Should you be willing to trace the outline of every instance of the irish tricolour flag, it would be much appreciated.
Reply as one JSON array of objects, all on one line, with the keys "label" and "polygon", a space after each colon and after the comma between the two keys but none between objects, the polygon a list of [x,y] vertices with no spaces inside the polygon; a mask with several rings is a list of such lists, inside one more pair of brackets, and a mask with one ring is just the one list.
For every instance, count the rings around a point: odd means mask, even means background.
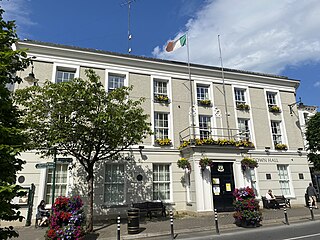
[{"label": "irish tricolour flag", "polygon": [[178,39],[174,41],[170,41],[167,46],[166,49],[167,52],[170,52],[175,50],[181,47],[186,45],[186,34],[183,35]]}]

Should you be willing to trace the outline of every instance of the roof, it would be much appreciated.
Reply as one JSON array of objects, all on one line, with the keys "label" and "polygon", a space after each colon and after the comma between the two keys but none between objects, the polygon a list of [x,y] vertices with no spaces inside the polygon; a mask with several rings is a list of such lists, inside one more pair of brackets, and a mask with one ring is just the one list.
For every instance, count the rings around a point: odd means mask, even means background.
[{"label": "roof", "polygon": [[[133,59],[137,59],[156,62],[162,63],[166,63],[178,65],[184,65],[187,63],[185,62],[175,61],[156,58],[147,57],[120,53],[102,50],[89,48],[81,48],[81,47],[65,45],[61,44],[51,43],[33,40],[25,39],[19,42],[21,42],[22,42],[40,45],[46,46],[57,47],[66,49],[70,49],[89,52],[93,53],[97,53],[109,55],[119,56]],[[295,79],[290,79],[286,76],[277,75],[250,71],[233,69],[229,68],[223,68],[224,72],[229,72],[245,74],[260,76],[276,78],[296,81],[300,81]],[[221,71],[221,67],[218,67],[198,64],[190,63],[190,67],[194,67],[214,70]]]}]

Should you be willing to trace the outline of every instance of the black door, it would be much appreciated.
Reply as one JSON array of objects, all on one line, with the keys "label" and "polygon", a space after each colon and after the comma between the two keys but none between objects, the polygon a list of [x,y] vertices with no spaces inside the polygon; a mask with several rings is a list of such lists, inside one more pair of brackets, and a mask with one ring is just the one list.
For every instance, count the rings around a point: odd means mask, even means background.
[{"label": "black door", "polygon": [[228,211],[232,211],[234,210],[233,206],[233,202],[234,198],[233,195],[234,187],[233,164],[234,163],[218,162],[214,162],[214,166],[211,169],[212,190],[213,194],[214,208],[219,212]]}]

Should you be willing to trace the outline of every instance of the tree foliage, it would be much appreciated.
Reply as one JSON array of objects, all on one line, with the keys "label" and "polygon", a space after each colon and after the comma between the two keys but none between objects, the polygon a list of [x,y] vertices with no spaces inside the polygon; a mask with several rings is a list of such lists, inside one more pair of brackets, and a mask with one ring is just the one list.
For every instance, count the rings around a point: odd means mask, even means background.
[{"label": "tree foliage", "polygon": [[[17,192],[21,186],[15,185],[16,181],[17,172],[21,170],[24,163],[25,162],[18,158],[19,152],[25,149],[26,139],[22,132],[22,126],[19,120],[20,112],[13,102],[12,93],[8,88],[15,83],[19,83],[23,80],[19,76],[14,74],[18,71],[22,71],[29,65],[30,60],[26,58],[26,52],[23,50],[13,50],[12,45],[18,40],[15,28],[15,21],[5,21],[2,16],[4,12],[4,10],[0,8],[0,92],[0,220],[12,221],[17,220],[22,221],[23,218],[18,210],[18,206],[11,203],[12,199],[22,194]],[[18,236],[18,233],[11,227],[0,227],[0,239],[6,239],[14,236]]]},{"label": "tree foliage", "polygon": [[28,131],[33,148],[38,148],[44,155],[52,155],[52,147],[54,146],[58,149],[58,153],[73,156],[78,160],[85,170],[87,174],[89,205],[90,203],[87,226],[88,231],[92,231],[93,195],[94,164],[100,161],[111,161],[112,157],[130,146],[141,142],[146,135],[151,133],[150,124],[146,121],[148,117],[143,111],[141,107],[142,98],[136,100],[129,98],[129,93],[131,89],[126,87],[115,89],[114,91],[107,93],[98,76],[91,70],[86,70],[87,81],[79,78],[56,84],[47,81],[42,87],[36,86],[20,90],[16,92],[18,101],[23,107],[25,111],[25,115],[24,120],[26,125],[30,126]]},{"label": "tree foliage", "polygon": [[308,142],[308,146],[307,150],[309,150],[308,156],[310,163],[311,161],[314,165],[315,170],[316,170],[320,171],[320,112],[318,112],[308,120],[307,123],[306,139]]}]

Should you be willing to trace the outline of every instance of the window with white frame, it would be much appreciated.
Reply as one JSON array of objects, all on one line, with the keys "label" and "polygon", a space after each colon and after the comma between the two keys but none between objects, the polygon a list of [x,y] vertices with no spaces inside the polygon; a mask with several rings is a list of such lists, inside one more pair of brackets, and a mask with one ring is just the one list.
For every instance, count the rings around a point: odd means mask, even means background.
[{"label": "window with white frame", "polygon": [[209,86],[203,85],[197,85],[197,99],[198,101],[203,100],[209,100]]},{"label": "window with white frame", "polygon": [[169,138],[169,128],[168,113],[159,112],[155,112],[154,115],[154,126],[155,138],[158,139],[165,139]]},{"label": "window with white frame", "polygon": [[250,132],[249,123],[249,119],[238,118],[238,124],[239,138],[240,140],[244,140],[249,141],[250,139]]},{"label": "window with white frame", "polygon": [[75,74],[76,70],[70,70],[62,69],[58,68],[56,74],[56,83],[67,82],[74,78],[75,76]]},{"label": "window with white frame", "polygon": [[[55,184],[55,197],[62,196],[67,196],[67,192],[68,174],[68,164],[64,164],[56,163],[56,167]],[[52,201],[52,195],[53,177],[53,173],[54,169],[48,169],[47,171],[46,188],[45,199],[46,203],[51,203]]]},{"label": "window with white frame", "polygon": [[236,105],[241,104],[246,104],[245,93],[246,90],[244,89],[236,88],[234,89],[235,99]]},{"label": "window with white frame", "polygon": [[279,121],[271,121],[271,126],[272,134],[274,145],[280,144],[282,143],[281,126],[281,122]]},{"label": "window with white frame", "polygon": [[211,118],[210,116],[200,115],[199,116],[199,125],[200,139],[208,139],[210,137],[211,133]]},{"label": "window with white frame", "polygon": [[170,175],[170,165],[168,164],[153,164],[153,200],[170,200],[170,186],[171,182]]},{"label": "window with white frame", "polygon": [[277,165],[278,174],[279,178],[280,190],[281,188],[282,195],[286,196],[291,195],[290,186],[290,182],[288,170],[288,165],[284,165],[278,164],[280,165]]},{"label": "window with white frame", "polygon": [[268,92],[266,93],[267,95],[267,102],[269,107],[276,106],[277,106],[276,95],[278,94],[274,92]]},{"label": "window with white frame", "polygon": [[125,189],[124,164],[120,164],[114,163],[112,164],[106,164],[105,166],[104,187],[104,202],[106,203],[110,203],[115,204],[124,203],[125,199]]},{"label": "window with white frame", "polygon": [[123,87],[124,85],[125,79],[125,75],[117,74],[109,74],[108,77],[108,90],[109,92],[114,90],[114,89]]},{"label": "window with white frame", "polygon": [[168,82],[164,80],[159,79],[155,79],[154,82],[154,94],[157,95],[163,95],[167,96],[168,95],[168,91],[167,86],[168,88]]}]

